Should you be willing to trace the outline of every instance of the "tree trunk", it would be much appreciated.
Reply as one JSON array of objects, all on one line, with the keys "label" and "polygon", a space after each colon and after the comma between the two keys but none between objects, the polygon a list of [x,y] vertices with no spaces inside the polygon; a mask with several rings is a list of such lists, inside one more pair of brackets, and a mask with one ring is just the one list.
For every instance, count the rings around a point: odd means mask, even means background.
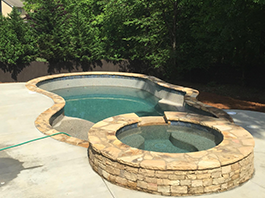
[{"label": "tree trunk", "polygon": [[178,1],[175,1],[174,4],[174,8],[173,23],[173,35],[172,35],[173,37],[172,42],[173,40],[172,44],[173,56],[173,67],[177,67],[176,52],[177,40],[176,36],[177,32],[177,22],[178,6]]}]

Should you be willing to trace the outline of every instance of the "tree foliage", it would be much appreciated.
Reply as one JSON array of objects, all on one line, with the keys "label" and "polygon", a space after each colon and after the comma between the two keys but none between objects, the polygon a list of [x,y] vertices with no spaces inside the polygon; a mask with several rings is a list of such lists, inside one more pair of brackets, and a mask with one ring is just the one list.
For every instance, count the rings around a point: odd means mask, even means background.
[{"label": "tree foliage", "polygon": [[71,14],[71,16],[69,19],[70,26],[68,30],[70,37],[71,60],[74,61],[77,66],[81,66],[85,71],[90,70],[91,65],[96,61],[103,59],[103,40],[100,35],[100,28],[99,19],[95,13],[93,9],[93,1],[83,0],[72,0],[67,8]]},{"label": "tree foliage", "polygon": [[69,21],[70,15],[65,8],[64,2],[60,0],[37,0],[39,1],[34,1],[36,5],[31,7],[36,8],[27,14],[27,19],[33,31],[35,37],[37,41],[41,57],[45,59],[51,64],[57,64],[61,62],[65,62],[69,61],[68,56],[69,58],[71,54],[70,43],[70,36],[68,33],[70,27],[70,23]]},{"label": "tree foliage", "polygon": [[246,74],[251,70],[258,67],[260,65],[264,65],[265,56],[264,52],[265,40],[264,34],[265,30],[265,23],[259,19],[265,18],[264,7],[256,4],[251,0],[241,0],[227,1],[216,0],[212,1],[205,1],[201,4],[198,5],[198,14],[192,17],[193,24],[191,27],[192,36],[198,44],[196,44],[197,50],[203,51],[204,57],[198,57],[199,60],[206,60],[202,62],[210,67],[215,68],[215,71],[220,71],[220,67],[230,68],[236,71],[238,75],[234,77],[243,84],[245,82]]},{"label": "tree foliage", "polygon": [[106,38],[107,54],[116,59],[120,59],[124,58],[132,60],[143,60],[148,67],[157,68],[167,67],[169,64],[177,66],[177,31],[178,25],[177,21],[180,17],[180,13],[179,11],[182,6],[178,1],[157,1],[153,0],[149,1],[143,1],[139,0],[135,1],[123,0],[115,1],[117,0],[110,0],[105,6],[103,10],[103,30],[106,34]]},{"label": "tree foliage", "polygon": [[232,68],[240,74],[236,77],[239,81],[244,82],[246,73],[255,66],[264,64],[264,29],[265,25],[262,19],[264,19],[264,7],[257,4],[251,0],[244,0],[222,1],[218,0],[204,1],[177,0],[157,1],[148,1],[110,0],[105,5],[102,13],[103,17],[103,30],[106,34],[106,53],[117,59],[125,58],[132,60],[138,59],[145,62],[148,67],[162,68],[165,74],[169,77],[173,78],[177,74],[186,73],[192,70],[212,70],[219,71],[221,67]]},{"label": "tree foliage", "polygon": [[16,79],[17,74],[32,61],[37,57],[38,53],[38,49],[31,30],[28,25],[20,16],[20,14],[15,7],[7,18],[0,15],[0,68],[5,71],[11,72],[14,79]]},{"label": "tree foliage", "polygon": [[94,1],[86,0],[31,0],[27,0],[25,7],[29,11],[27,18],[31,26],[34,30],[35,36],[39,46],[40,52],[40,56],[45,59],[50,63],[50,70],[56,69],[59,70],[63,67],[71,70],[73,67],[73,63],[76,67],[81,66],[85,70],[90,70],[90,68],[92,63],[101,59],[103,52],[103,44],[102,39],[99,35],[100,33],[98,23],[97,15],[94,14],[93,5]]},{"label": "tree foliage", "polygon": [[[85,70],[90,70],[93,63],[98,60],[103,59],[114,61],[118,61],[126,59],[132,63],[132,72],[149,73],[156,71],[162,72],[166,78],[174,78],[188,75],[192,78],[201,75],[203,79],[208,78],[227,79],[231,73],[240,84],[248,83],[249,79],[259,75],[265,70],[265,17],[265,5],[264,0],[206,0],[202,1],[182,0],[137,0],[133,1],[127,0],[25,0],[25,8],[28,13],[27,21],[30,26],[26,26],[36,42],[40,57],[47,60],[58,69],[70,62],[69,71],[74,65],[80,66]],[[6,24],[7,19],[1,18],[1,23]],[[7,55],[2,55],[2,59],[8,60]],[[14,31],[9,26],[7,31]],[[12,51],[12,43],[8,50]]]}]

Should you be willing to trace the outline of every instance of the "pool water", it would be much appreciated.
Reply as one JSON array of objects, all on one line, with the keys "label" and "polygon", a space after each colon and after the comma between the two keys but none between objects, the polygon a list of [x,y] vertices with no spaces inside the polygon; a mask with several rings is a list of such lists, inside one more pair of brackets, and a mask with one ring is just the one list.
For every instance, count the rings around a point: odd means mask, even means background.
[{"label": "pool water", "polygon": [[149,126],[137,127],[126,130],[121,130],[117,132],[117,138],[122,142],[128,145],[139,149],[158,152],[171,153],[183,153],[200,151],[209,149],[214,147],[222,141],[222,137],[216,136],[210,132],[193,127],[184,126],[162,125],[153,125]]},{"label": "pool water", "polygon": [[118,87],[109,87],[105,86],[103,87],[97,86],[95,87],[89,86],[85,87],[79,87],[67,88],[55,90],[53,92],[61,96],[65,99],[66,103],[64,110],[66,116],[81,118],[95,123],[106,118],[122,114],[129,113],[135,113],[139,116],[154,116],[163,115],[163,110],[156,103],[160,100],[153,95],[143,90],[136,89],[132,88]]}]

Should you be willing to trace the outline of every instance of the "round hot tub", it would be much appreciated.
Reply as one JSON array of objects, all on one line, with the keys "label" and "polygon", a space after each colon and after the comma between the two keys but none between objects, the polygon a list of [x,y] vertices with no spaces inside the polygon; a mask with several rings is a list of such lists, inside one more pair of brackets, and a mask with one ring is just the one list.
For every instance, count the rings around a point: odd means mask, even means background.
[{"label": "round hot tub", "polygon": [[254,170],[253,158],[254,142],[253,137],[244,129],[223,119],[219,119],[182,112],[165,112],[164,117],[160,116],[148,117],[139,117],[135,114],[127,114],[111,117],[97,123],[90,129],[88,134],[89,146],[88,151],[89,161],[93,169],[101,176],[112,183],[128,188],[155,194],[175,196],[181,196],[205,194],[225,191],[235,187],[247,181],[252,177]]},{"label": "round hot tub", "polygon": [[184,122],[176,122],[172,121],[167,125],[152,125],[139,127],[135,124],[128,126],[126,126],[121,129],[117,131],[116,135],[119,140],[125,144],[130,146],[136,148],[149,151],[161,152],[166,153],[182,153],[195,152],[209,149],[214,147],[221,143],[223,139],[223,134],[211,128],[190,123]]}]

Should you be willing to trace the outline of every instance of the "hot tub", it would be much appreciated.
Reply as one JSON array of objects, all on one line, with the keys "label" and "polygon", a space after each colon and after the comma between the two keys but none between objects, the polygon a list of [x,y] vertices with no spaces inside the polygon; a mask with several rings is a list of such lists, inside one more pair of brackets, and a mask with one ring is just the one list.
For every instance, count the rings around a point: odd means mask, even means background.
[{"label": "hot tub", "polygon": [[[251,178],[254,171],[253,156],[254,142],[253,138],[246,130],[227,121],[181,112],[165,112],[164,117],[160,116],[152,117],[139,117],[134,114],[129,114],[121,115],[109,118],[95,124],[89,131],[88,136],[90,145],[88,150],[89,160],[91,165],[96,172],[107,180],[115,184],[128,188],[156,194],[175,196],[197,195],[225,191],[235,187],[245,182]],[[196,128],[203,132],[204,138],[210,139],[217,145],[212,145],[209,149],[205,147],[203,148],[200,142],[195,140],[189,141],[187,147],[187,137],[183,138],[183,134],[176,134],[183,132],[174,131],[173,144],[178,145],[181,138],[181,144],[186,143],[179,153],[158,152],[144,149],[144,138],[138,137],[134,137],[133,147],[121,142],[117,137],[121,136],[122,139],[131,134],[126,134],[126,131],[152,126],[160,128],[163,126],[176,125],[184,125],[189,128]],[[192,133],[187,136],[191,137],[195,134]],[[152,131],[158,133],[159,131]]]}]

